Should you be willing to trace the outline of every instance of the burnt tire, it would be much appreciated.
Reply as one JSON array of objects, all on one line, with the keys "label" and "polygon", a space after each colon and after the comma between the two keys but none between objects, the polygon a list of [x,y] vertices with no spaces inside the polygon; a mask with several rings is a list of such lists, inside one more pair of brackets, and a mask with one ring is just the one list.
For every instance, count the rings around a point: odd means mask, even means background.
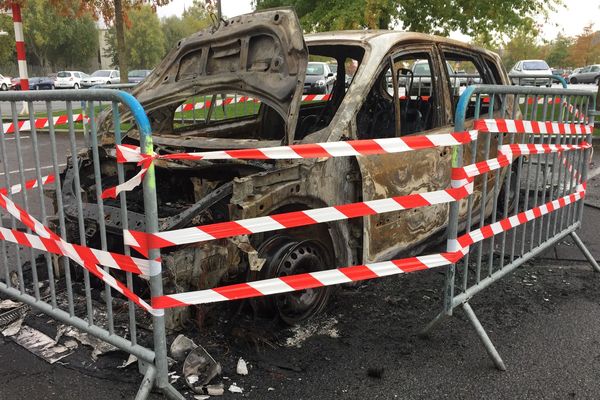
[{"label": "burnt tire", "polygon": [[[328,245],[317,239],[310,239],[306,240],[282,235],[274,235],[263,242],[258,250],[260,259],[265,257],[266,261],[259,272],[252,275],[251,280],[277,278],[325,270],[333,267],[333,252]],[[253,308],[262,316],[278,316],[285,324],[293,325],[306,321],[323,310],[326,306],[334,287],[319,287],[277,295],[257,298],[253,300]]]}]

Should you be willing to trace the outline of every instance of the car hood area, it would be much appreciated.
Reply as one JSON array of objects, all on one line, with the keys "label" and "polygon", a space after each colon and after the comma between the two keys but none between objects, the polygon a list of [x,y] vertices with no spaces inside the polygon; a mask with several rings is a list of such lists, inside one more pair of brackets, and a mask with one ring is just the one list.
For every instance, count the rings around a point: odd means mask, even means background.
[{"label": "car hood area", "polygon": [[277,113],[283,122],[285,131],[284,142],[290,142],[298,117],[308,56],[301,27],[296,15],[291,9],[275,9],[239,16],[219,23],[196,33],[180,41],[157,67],[132,92],[147,112],[155,135],[174,133],[174,113],[181,104],[194,96],[234,93],[258,99]]}]

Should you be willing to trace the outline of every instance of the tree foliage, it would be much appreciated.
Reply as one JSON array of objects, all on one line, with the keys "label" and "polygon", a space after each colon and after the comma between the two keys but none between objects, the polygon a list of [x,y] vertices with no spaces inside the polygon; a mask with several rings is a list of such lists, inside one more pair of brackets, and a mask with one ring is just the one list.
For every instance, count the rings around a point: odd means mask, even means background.
[{"label": "tree foliage", "polygon": [[600,62],[600,32],[594,32],[592,23],[591,25],[586,26],[581,34],[577,36],[573,45],[569,50],[569,56],[573,62],[579,65],[586,65],[598,62]]},{"label": "tree foliage", "polygon": [[[125,27],[125,42],[128,44],[126,50],[129,67],[137,69],[150,69],[160,61],[164,54],[165,42],[165,38],[158,18],[156,14],[150,6],[142,6],[130,11],[129,16],[129,25]],[[119,65],[115,28],[111,27],[108,33],[108,47],[106,50],[112,61],[115,66]]]},{"label": "tree foliage", "polygon": [[13,23],[11,17],[5,14],[0,14],[0,30],[7,32],[7,36],[0,36],[0,65],[6,65],[15,62],[16,58],[15,42],[14,35]]},{"label": "tree foliage", "polygon": [[59,15],[55,9],[48,7],[47,1],[41,0],[29,0],[22,10],[24,37],[29,58],[35,57],[40,66],[62,67],[67,65],[85,67],[88,60],[95,55],[98,47],[98,38],[94,20],[90,14],[84,14],[75,19],[73,15]]},{"label": "tree foliage", "polygon": [[165,39],[165,52],[167,52],[175,46],[179,40],[188,36],[211,25],[210,11],[204,3],[198,0],[195,0],[190,8],[186,9],[181,17],[173,16],[162,19],[161,24]]},{"label": "tree foliage", "polygon": [[329,1],[313,0],[254,0],[257,9],[286,6],[294,7],[305,29],[310,32],[340,29],[385,29],[396,27],[405,30],[443,35],[456,31],[478,38],[488,44],[501,42],[504,36],[519,30],[531,31],[535,26],[534,17],[542,16],[547,17],[548,13],[556,9],[562,4],[562,0],[488,0],[483,2],[475,0],[333,0]]}]

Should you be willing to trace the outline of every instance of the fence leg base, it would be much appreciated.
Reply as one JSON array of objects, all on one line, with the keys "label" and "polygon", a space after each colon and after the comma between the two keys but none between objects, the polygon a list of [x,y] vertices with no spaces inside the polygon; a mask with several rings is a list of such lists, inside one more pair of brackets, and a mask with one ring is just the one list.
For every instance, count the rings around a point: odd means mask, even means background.
[{"label": "fence leg base", "polygon": [[142,382],[138,391],[136,395],[135,400],[146,400],[148,397],[153,387],[156,375],[156,369],[153,365],[149,365],[143,378]]},{"label": "fence leg base", "polygon": [[592,266],[595,271],[600,273],[600,267],[599,265],[592,255],[588,249],[575,232],[571,232],[570,234],[575,243],[579,248],[588,261]]},{"label": "fence leg base", "polygon": [[185,397],[176,390],[173,386],[169,384],[161,389],[162,392],[168,399],[173,400],[185,400]]},{"label": "fence leg base", "polygon": [[477,334],[484,346],[488,354],[492,360],[496,368],[501,371],[505,371],[506,369],[505,365],[499,354],[494,346],[474,312],[470,305],[467,303],[463,303],[462,307],[469,321],[473,326]]},{"label": "fence leg base", "polygon": [[420,331],[419,331],[417,335],[422,338],[428,338],[431,332],[435,327],[436,326],[445,319],[448,315],[446,312],[442,311],[432,320]]}]

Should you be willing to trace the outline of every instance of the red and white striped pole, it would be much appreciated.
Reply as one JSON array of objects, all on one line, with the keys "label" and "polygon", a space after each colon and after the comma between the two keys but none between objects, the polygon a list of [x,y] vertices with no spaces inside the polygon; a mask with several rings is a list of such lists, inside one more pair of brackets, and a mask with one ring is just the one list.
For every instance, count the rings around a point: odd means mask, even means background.
[{"label": "red and white striped pole", "polygon": [[29,88],[27,68],[25,53],[25,47],[20,5],[16,3],[12,3],[12,13],[14,25],[15,36],[17,57],[19,74],[21,86],[21,90],[28,90]]},{"label": "red and white striped pole", "polygon": [[[28,90],[29,88],[28,76],[25,52],[25,46],[21,13],[21,6],[17,3],[12,3],[12,14],[13,18],[15,35],[17,58],[20,81],[21,90]],[[27,103],[24,101],[21,113],[27,114],[28,110]]]}]

